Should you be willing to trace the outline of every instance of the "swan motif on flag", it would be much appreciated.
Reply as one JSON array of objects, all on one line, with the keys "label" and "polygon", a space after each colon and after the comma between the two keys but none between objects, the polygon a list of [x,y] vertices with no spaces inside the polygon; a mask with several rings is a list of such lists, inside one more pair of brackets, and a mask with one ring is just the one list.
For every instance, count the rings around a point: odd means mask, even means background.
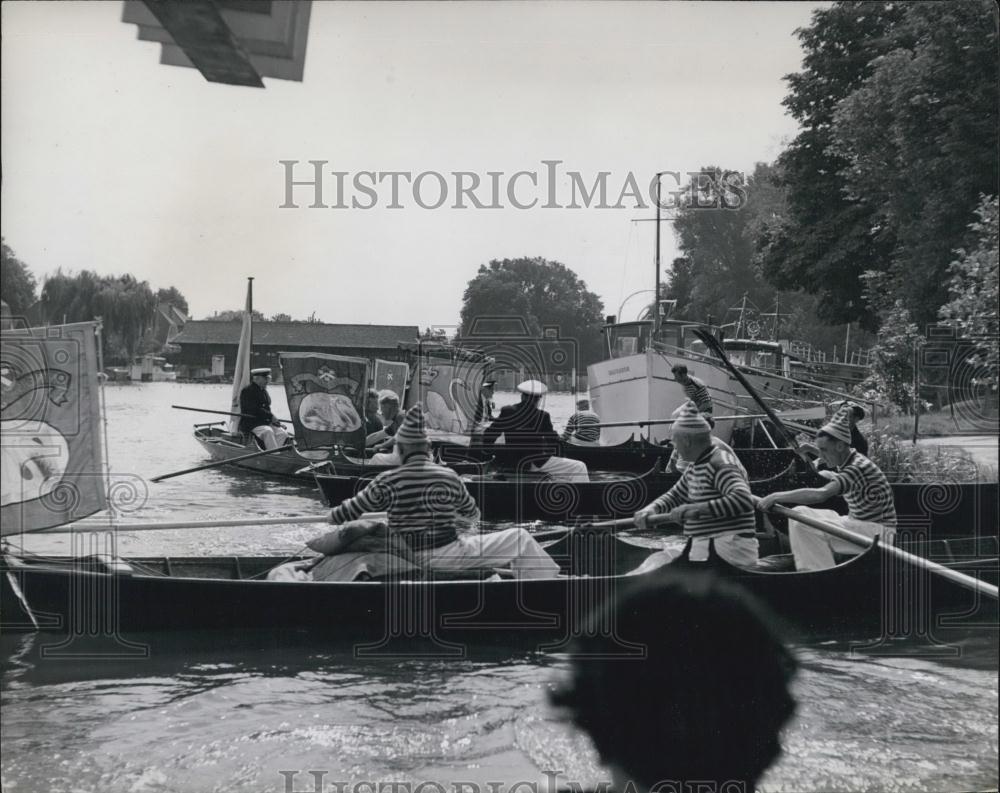
[{"label": "swan motif on flag", "polygon": [[447,377],[454,372],[453,367],[443,367],[423,366],[420,372],[420,382],[423,392],[424,416],[427,429],[453,433],[463,433],[468,423],[463,405],[468,403],[469,386],[462,377],[453,377],[445,383]]},{"label": "swan motif on flag", "polygon": [[69,373],[58,368],[36,369],[19,373],[16,366],[5,362],[0,365],[0,472],[0,506],[32,501],[50,493],[63,478],[69,461],[69,444],[60,431],[39,418],[46,416],[47,400],[57,409],[67,403],[71,377]]}]

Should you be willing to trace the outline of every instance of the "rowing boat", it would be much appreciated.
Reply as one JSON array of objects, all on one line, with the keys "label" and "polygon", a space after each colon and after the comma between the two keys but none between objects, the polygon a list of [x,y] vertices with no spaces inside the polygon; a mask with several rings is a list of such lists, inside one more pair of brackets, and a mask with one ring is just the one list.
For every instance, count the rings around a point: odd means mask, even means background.
[{"label": "rowing boat", "polygon": [[245,470],[274,477],[298,479],[307,482],[310,478],[308,474],[297,473],[305,467],[323,460],[328,456],[327,450],[299,451],[293,444],[288,444],[281,450],[265,456],[249,457],[246,456],[262,450],[253,440],[247,440],[243,434],[229,432],[221,426],[214,424],[196,426],[194,433],[194,438],[215,462],[226,462],[230,465]]},{"label": "rowing boat", "polygon": [[[595,529],[577,529],[546,545],[564,573],[560,578],[539,580],[484,580],[477,576],[449,580],[421,573],[411,580],[334,582],[264,580],[265,572],[288,559],[273,557],[48,558],[7,555],[0,580],[4,630],[38,630],[79,635],[111,631],[118,639],[137,633],[183,630],[307,630],[315,635],[378,643],[395,639],[449,642],[490,639],[521,640],[562,649],[599,606],[629,583],[697,564],[682,557],[669,563],[655,546]],[[944,642],[953,628],[996,627],[997,605],[945,579],[925,577],[910,568],[897,568],[877,546],[831,570],[805,573],[737,569],[714,557],[705,564],[763,600],[794,629],[807,635],[891,636],[920,635]],[[972,542],[951,540],[923,550],[949,566],[995,582],[997,576],[996,537]],[[24,608],[29,603],[37,629]]]},{"label": "rowing boat", "polygon": [[[538,520],[552,522],[575,521],[581,517],[629,515],[672,487],[678,481],[679,475],[664,472],[657,466],[642,474],[592,472],[590,482],[574,483],[555,481],[541,474],[494,472],[461,476],[466,488],[478,505],[484,520],[525,522]],[[327,474],[315,472],[315,480],[327,505],[334,506],[356,494],[370,482],[371,477]],[[751,481],[751,490],[761,496],[778,490],[793,488],[803,484],[797,474],[786,472],[775,477]]]},{"label": "rowing boat", "polygon": [[[484,520],[521,522],[539,520],[554,522],[575,521],[582,517],[620,517],[630,515],[677,483],[678,475],[664,472],[657,466],[641,474],[595,472],[588,483],[557,482],[538,474],[491,472],[463,476],[466,487],[478,505]],[[891,485],[898,515],[900,535],[916,539],[990,535],[996,529],[998,512],[998,483],[896,483]],[[364,475],[313,473],[326,505],[335,506],[363,489],[377,472],[373,470]],[[815,474],[802,474],[787,468],[775,476],[750,480],[752,493],[759,496],[782,490],[817,486]],[[838,497],[817,506],[845,514],[848,508],[842,498]]]}]

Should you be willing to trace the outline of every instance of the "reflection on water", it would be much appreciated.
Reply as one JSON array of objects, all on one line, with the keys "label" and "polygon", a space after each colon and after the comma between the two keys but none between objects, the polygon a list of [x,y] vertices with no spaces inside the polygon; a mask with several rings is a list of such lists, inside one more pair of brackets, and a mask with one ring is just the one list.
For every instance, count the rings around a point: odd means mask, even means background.
[{"label": "reflection on water", "polygon": [[[560,781],[594,786],[606,776],[587,740],[557,719],[545,704],[545,689],[565,667],[565,658],[481,646],[468,659],[354,658],[350,643],[319,642],[306,633],[233,635],[187,633],[156,637],[151,658],[128,661],[43,660],[39,649],[52,639],[35,636],[0,636],[2,776],[3,790],[147,791],[259,791],[314,790],[310,770],[321,771],[325,791],[339,781],[472,783],[541,781],[547,772],[561,772]],[[785,734],[786,753],[764,779],[765,790],[967,790],[997,787],[997,648],[995,635],[969,639],[957,660],[853,656],[847,647],[835,643],[797,648],[803,667],[796,684],[800,712]],[[225,409],[228,387],[146,384],[107,389],[112,470],[148,477],[207,461],[190,434],[192,414],[170,409],[171,403]],[[129,519],[207,520],[256,515],[317,514],[323,505],[310,489],[253,475],[206,471],[149,486],[149,499]],[[316,525],[132,533],[120,539],[122,554],[291,553],[317,532]],[[69,552],[67,538],[52,534],[25,541],[31,550]],[[549,404],[558,424],[573,410],[570,398],[557,396]],[[271,386],[276,413],[286,407],[279,387]]]}]

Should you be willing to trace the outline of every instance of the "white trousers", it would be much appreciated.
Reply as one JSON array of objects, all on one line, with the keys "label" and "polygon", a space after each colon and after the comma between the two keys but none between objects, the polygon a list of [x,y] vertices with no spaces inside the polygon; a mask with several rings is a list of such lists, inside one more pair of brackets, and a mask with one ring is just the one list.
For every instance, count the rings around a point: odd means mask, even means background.
[{"label": "white trousers", "polygon": [[[846,553],[859,554],[862,549],[855,545],[800,523],[789,517],[789,538],[797,570],[804,571],[827,569],[835,566],[834,553]],[[794,511],[815,519],[831,523],[869,538],[879,537],[884,541],[891,542],[896,530],[874,522],[858,520],[827,509],[818,509],[802,506],[795,506]]]},{"label": "white trousers", "polygon": [[284,445],[290,434],[282,428],[278,426],[261,425],[253,429],[252,432],[262,443],[265,450],[274,449]]},{"label": "white trousers", "polygon": [[[759,560],[759,546],[756,537],[741,537],[730,535],[712,539],[696,538],[692,540],[688,559],[693,562],[704,562],[708,560],[710,543],[714,542],[717,555],[727,562],[737,567],[754,568]],[[651,554],[640,567],[628,574],[637,575],[670,563],[682,555],[683,546],[675,546]]]},{"label": "white trousers", "polygon": [[456,541],[442,547],[414,552],[419,565],[432,570],[465,570],[509,566],[518,578],[552,578],[559,574],[559,566],[526,529],[513,528],[489,533],[460,535]]},{"label": "white trousers", "polygon": [[397,449],[393,448],[390,452],[375,453],[367,462],[372,465],[385,466],[397,466],[402,464],[402,460]]},{"label": "white trousers", "polygon": [[531,470],[547,474],[553,481],[572,482],[590,482],[586,464],[580,461],[553,456],[543,465],[539,467],[533,464]]},{"label": "white trousers", "polygon": [[759,545],[756,537],[741,537],[731,534],[709,539],[703,538],[696,538],[692,540],[689,556],[690,561],[699,562],[708,560],[710,544],[713,543],[718,556],[730,564],[740,567],[754,567],[759,559]]}]

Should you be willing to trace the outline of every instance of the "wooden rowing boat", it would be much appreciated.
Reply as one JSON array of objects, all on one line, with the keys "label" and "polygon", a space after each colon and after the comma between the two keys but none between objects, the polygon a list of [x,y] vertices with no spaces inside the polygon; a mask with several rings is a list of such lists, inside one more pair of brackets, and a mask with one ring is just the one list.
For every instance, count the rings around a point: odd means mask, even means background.
[{"label": "wooden rowing boat", "polygon": [[[555,482],[543,476],[527,474],[486,473],[463,476],[467,489],[476,501],[485,521],[537,521],[562,522],[595,516],[616,518],[629,515],[672,487],[679,477],[654,467],[642,474],[592,473],[589,483]],[[988,536],[997,530],[998,483],[896,483],[891,486],[897,511],[900,536],[915,539],[976,536]],[[335,475],[316,472],[315,479],[327,505],[334,506],[363,489],[374,475],[374,470],[365,476]],[[800,474],[790,468],[776,476],[750,480],[751,490],[760,496],[781,490],[816,486],[823,482],[811,474]],[[839,497],[817,506],[847,514],[847,504]]]},{"label": "wooden rowing boat", "polygon": [[[241,434],[231,434],[218,425],[203,425],[195,428],[194,437],[215,462],[225,462],[232,467],[282,479],[292,479],[311,484],[313,480],[309,467],[326,462],[330,464],[325,470],[344,476],[373,476],[388,469],[392,466],[376,466],[357,458],[348,457],[338,448],[332,450],[300,450],[291,443],[281,450],[265,456],[246,457],[261,450],[253,440],[248,440]],[[437,458],[461,473],[480,473],[485,464],[461,455],[463,447],[448,443],[435,444]]]},{"label": "wooden rowing boat", "polygon": [[[630,515],[674,485],[679,477],[655,467],[642,474],[592,472],[590,482],[574,483],[554,481],[545,476],[527,473],[513,474],[495,472],[462,476],[467,489],[478,505],[484,520],[524,522],[540,520],[551,522],[577,521],[580,517]],[[315,472],[315,480],[327,505],[333,506],[354,495],[367,485],[371,477],[334,475]],[[800,479],[792,472],[769,479],[750,481],[754,494],[762,496],[777,490],[800,486]]]},{"label": "wooden rowing boat", "polygon": [[[22,604],[29,603],[39,630],[78,635],[108,633],[120,638],[149,631],[304,629],[319,636],[383,643],[392,639],[455,642],[486,639],[523,640],[561,650],[599,606],[629,583],[695,564],[682,558],[668,564],[654,548],[595,529],[576,529],[546,546],[565,574],[559,578],[542,580],[483,580],[477,577],[449,581],[426,574],[409,581],[295,582],[262,580],[267,570],[288,559],[272,557],[164,557],[132,559],[5,557],[0,581],[4,630],[36,630]],[[997,605],[945,579],[922,577],[919,571],[895,567],[877,546],[832,570],[804,573],[737,569],[716,558],[704,563],[763,600],[794,629],[810,636],[841,634],[855,637],[920,635],[944,642],[955,626],[996,628]],[[923,549],[949,566],[995,582],[997,576],[996,537],[974,543],[956,540]]]},{"label": "wooden rowing boat", "polygon": [[239,460],[236,459],[261,450],[255,442],[246,440],[242,434],[229,432],[217,424],[197,426],[194,432],[194,438],[215,462],[227,461],[232,466],[257,473],[275,477],[297,479],[308,482],[311,478],[307,473],[297,474],[301,469],[326,458],[329,452],[319,450],[299,452],[294,445],[289,444],[280,451],[268,455]]}]

